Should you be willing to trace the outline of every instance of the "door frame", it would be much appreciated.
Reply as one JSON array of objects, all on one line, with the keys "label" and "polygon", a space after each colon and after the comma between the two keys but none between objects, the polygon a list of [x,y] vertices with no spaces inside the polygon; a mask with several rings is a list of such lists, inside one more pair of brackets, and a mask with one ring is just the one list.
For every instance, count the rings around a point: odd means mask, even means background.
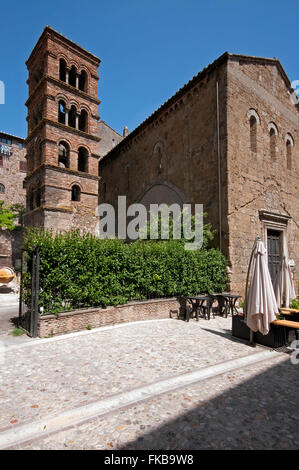
[{"label": "door frame", "polygon": [[273,230],[281,232],[281,260],[284,256],[288,257],[288,233],[287,231],[288,223],[291,218],[290,216],[274,213],[266,211],[259,211],[259,216],[262,223],[262,238],[264,242],[265,246],[267,250],[267,264],[268,262],[268,251],[267,234],[268,230]]}]

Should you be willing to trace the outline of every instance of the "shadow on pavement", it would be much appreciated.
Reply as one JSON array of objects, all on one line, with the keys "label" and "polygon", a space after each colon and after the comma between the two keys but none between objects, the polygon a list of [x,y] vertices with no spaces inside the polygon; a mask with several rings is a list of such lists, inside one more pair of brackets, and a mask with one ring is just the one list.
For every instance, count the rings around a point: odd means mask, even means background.
[{"label": "shadow on pavement", "polygon": [[[203,402],[195,408],[149,432],[123,447],[122,450],[142,449],[151,450],[240,449],[296,449],[299,445],[298,424],[299,390],[299,365],[293,365],[288,357],[285,361],[266,370],[208,401]],[[167,410],[163,406],[167,407],[169,396],[160,396],[161,415],[165,416]],[[181,404],[184,405],[184,395],[189,392],[187,388],[171,393],[181,397]],[[211,379],[196,386],[200,397],[200,391],[209,387]],[[226,379],[234,383],[234,371],[226,375]],[[189,389],[195,389],[193,384]]]}]

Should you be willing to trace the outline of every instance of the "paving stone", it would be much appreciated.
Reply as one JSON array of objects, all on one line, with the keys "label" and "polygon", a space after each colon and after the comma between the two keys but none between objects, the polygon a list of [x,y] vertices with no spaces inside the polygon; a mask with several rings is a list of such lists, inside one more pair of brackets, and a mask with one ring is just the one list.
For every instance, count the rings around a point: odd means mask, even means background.
[{"label": "paving stone", "polygon": [[[185,322],[173,320],[124,326],[124,327],[25,348],[7,352],[5,364],[0,365],[2,369],[0,391],[5,404],[1,411],[1,429],[30,422],[47,415],[52,415],[136,387],[136,383],[143,385],[224,361],[266,350],[260,347],[253,348],[241,342],[233,340],[230,335],[231,319],[216,319]],[[298,393],[299,381],[298,366],[292,365],[288,354],[274,354],[273,359],[248,366],[147,400],[94,419],[73,427],[18,446],[16,448],[66,449],[66,445],[75,449],[202,449],[209,448],[234,449],[285,448],[294,449],[298,444]],[[126,360],[128,354],[131,364]],[[211,347],[216,351],[211,354]]]}]

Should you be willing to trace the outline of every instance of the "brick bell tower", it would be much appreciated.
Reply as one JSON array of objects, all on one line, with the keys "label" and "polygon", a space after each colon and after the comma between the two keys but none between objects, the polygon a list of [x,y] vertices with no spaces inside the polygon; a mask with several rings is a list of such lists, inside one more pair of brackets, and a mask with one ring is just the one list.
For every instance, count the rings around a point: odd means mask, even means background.
[{"label": "brick bell tower", "polygon": [[94,233],[97,220],[95,213],[98,202],[98,162],[99,158],[98,149],[100,139],[98,135],[98,106],[100,102],[97,97],[98,69],[100,62],[98,58],[51,28],[46,26],[26,63],[29,74],[28,82],[29,90],[29,97],[26,103],[28,110],[28,135],[26,140],[27,152],[27,167],[26,186],[27,198],[25,219],[25,225],[57,230],[82,229]]}]

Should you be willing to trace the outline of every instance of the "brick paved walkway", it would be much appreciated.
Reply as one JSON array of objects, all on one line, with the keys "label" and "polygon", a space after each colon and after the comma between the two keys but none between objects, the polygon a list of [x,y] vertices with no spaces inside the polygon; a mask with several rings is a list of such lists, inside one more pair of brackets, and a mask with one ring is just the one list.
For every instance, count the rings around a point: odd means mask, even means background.
[{"label": "brick paved walkway", "polygon": [[172,379],[196,371],[202,372],[226,361],[234,361],[241,357],[251,357],[266,350],[261,347],[253,348],[230,337],[231,319],[216,319],[185,322],[174,320],[146,322],[99,330],[87,334],[50,341],[39,342],[5,351],[5,360],[1,367],[0,391],[2,402],[0,421],[0,445],[2,436],[26,424],[28,430],[32,423],[40,422],[48,417],[59,416],[70,410],[81,410],[84,406],[112,398],[117,394],[124,395],[132,390],[155,383],[155,392],[152,397],[88,420],[82,424],[83,419],[67,430],[62,430],[15,446],[16,448],[67,449],[157,448],[164,449],[215,448],[298,448],[298,439],[295,430],[298,425],[298,366],[292,365],[287,354],[271,353],[265,361],[243,367],[158,395],[160,384],[167,379]]}]

